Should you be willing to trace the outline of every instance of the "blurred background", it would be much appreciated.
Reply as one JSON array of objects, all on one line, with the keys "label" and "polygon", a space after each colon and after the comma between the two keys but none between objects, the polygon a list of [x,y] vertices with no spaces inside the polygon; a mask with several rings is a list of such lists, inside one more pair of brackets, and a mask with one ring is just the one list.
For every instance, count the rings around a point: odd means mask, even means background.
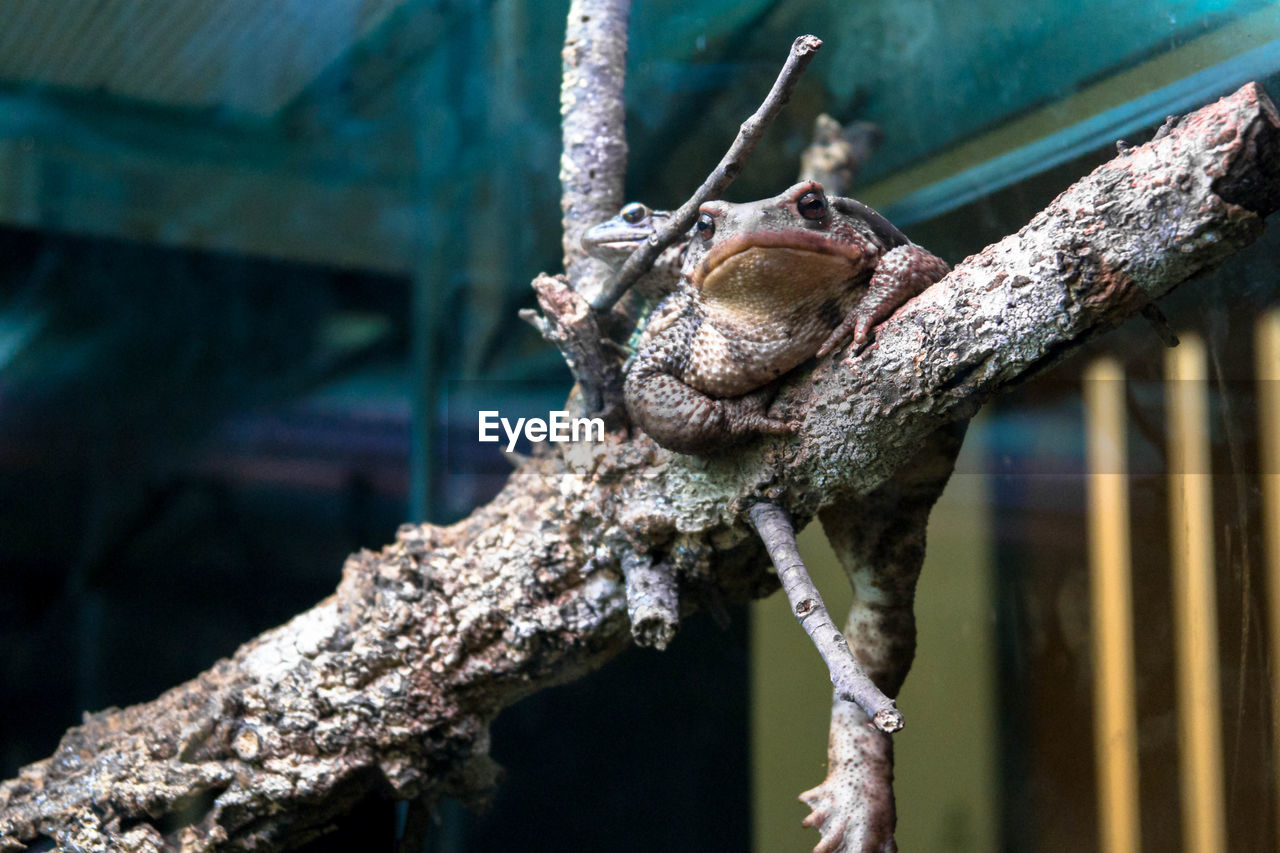
[{"label": "blurred background", "polygon": [[[517,318],[535,273],[558,270],[559,51],[568,3],[519,0],[0,0],[0,774],[47,755],[82,711],[148,700],[333,590],[346,553],[388,542],[401,521],[453,522],[500,488],[505,461],[475,438],[475,409],[558,408],[570,384],[558,354]],[[988,407],[971,430],[958,472],[935,515],[918,609],[921,651],[900,701],[910,725],[896,740],[901,847],[918,851],[1091,850],[1119,819],[1105,849],[1265,850],[1278,844],[1275,722],[1280,576],[1278,458],[1280,237],[1270,234],[1217,273],[1161,303],[1184,342],[1172,358],[1140,318]],[[817,113],[877,123],[885,138],[854,192],[953,264],[1020,226],[1081,174],[1114,155],[1116,139],[1144,142],[1161,122],[1258,79],[1280,96],[1280,10],[1274,2],[1217,0],[788,2],[651,1],[633,9],[628,70],[629,196],[659,208],[679,205],[708,172],[770,85],[794,36],[812,31],[826,44],[728,198],[771,196],[792,182]],[[481,818],[447,805],[430,850],[804,850],[817,840],[794,796],[823,778],[829,688],[821,664],[779,597],[735,613],[727,630],[695,617],[666,654],[635,650],[591,677],[525,700],[496,722],[493,753],[509,772],[492,810]],[[391,849],[397,828],[394,805],[370,802],[308,850]],[[803,538],[821,588],[837,611],[848,590],[815,526]],[[1185,828],[1222,826],[1207,843]]]}]

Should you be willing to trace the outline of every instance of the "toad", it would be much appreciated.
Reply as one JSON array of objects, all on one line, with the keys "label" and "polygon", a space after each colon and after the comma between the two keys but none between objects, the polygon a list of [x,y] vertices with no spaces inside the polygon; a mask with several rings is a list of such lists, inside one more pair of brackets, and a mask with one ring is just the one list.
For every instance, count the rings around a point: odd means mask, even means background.
[{"label": "toad", "polygon": [[[614,310],[621,328],[609,331],[620,340],[629,340],[629,346],[635,345],[647,319],[656,305],[675,290],[688,242],[682,238],[662,251],[652,265],[623,297]],[[589,228],[580,240],[587,254],[606,263],[616,271],[639,245],[661,227],[671,216],[670,211],[654,210],[639,202],[632,202],[625,205],[615,217]]]},{"label": "toad", "polygon": [[639,341],[638,353],[625,380],[625,401],[632,420],[662,446],[681,452],[704,454],[733,441],[760,433],[789,434],[796,426],[767,414],[775,380],[810,358],[826,356],[851,339],[850,353],[866,344],[871,328],[950,270],[943,261],[912,242],[880,214],[852,198],[828,197],[818,181],[805,181],[772,198],[741,204],[714,201],[703,204],[689,241],[677,289],[657,307]]},{"label": "toad", "polygon": [[[640,202],[630,202],[624,206],[616,216],[590,228],[584,234],[581,241],[586,254],[605,262],[615,269],[619,268],[639,245],[665,223],[672,216],[669,211],[652,209]],[[665,249],[654,262],[652,268],[639,279],[636,285],[647,298],[654,296],[663,297],[672,292],[678,279],[687,244],[687,240],[680,240]]]}]

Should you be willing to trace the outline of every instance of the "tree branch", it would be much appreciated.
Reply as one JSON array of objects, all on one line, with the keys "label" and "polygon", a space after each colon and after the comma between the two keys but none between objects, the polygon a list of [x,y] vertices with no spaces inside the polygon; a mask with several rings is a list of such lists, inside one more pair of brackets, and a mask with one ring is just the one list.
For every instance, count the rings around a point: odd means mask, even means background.
[{"label": "tree branch", "polygon": [[560,167],[564,267],[570,283],[579,293],[593,294],[610,271],[605,264],[588,256],[580,243],[586,229],[613,216],[622,205],[627,155],[624,92],[630,0],[572,0],[567,21],[560,100],[562,117],[562,153]]},{"label": "tree branch", "polygon": [[623,553],[620,559],[620,567],[625,578],[629,620],[635,640],[642,645],[664,650],[674,637],[678,627],[680,614],[678,586],[671,566],[664,563],[656,564],[646,556],[628,552]]},{"label": "tree branch", "polygon": [[613,216],[622,203],[627,153],[623,91],[625,81],[629,0],[572,0],[567,21],[561,86],[562,152],[560,167],[564,277],[541,276],[533,282],[545,319],[528,309],[521,312],[563,355],[581,391],[582,409],[601,414],[614,429],[622,423],[622,380],[617,360],[603,348],[601,328],[586,299],[598,292],[610,271],[606,264],[588,255],[582,245],[582,235],[592,226]]},{"label": "tree branch", "polygon": [[829,195],[847,196],[862,167],[883,141],[883,134],[875,124],[862,121],[843,126],[825,112],[815,119],[813,141],[801,154],[800,180],[815,180],[822,184]]},{"label": "tree branch", "polygon": [[803,421],[798,437],[766,439],[708,460],[668,453],[644,437],[607,440],[524,461],[496,499],[453,527],[405,526],[393,544],[349,558],[336,594],[152,702],[92,715],[66,734],[54,755],[0,785],[0,850],[49,841],[64,849],[160,850],[276,849],[319,832],[358,798],[369,795],[483,798],[495,776],[487,755],[487,725],[501,708],[537,689],[575,677],[622,650],[631,642],[618,557],[604,544],[625,539],[647,543],[654,560],[669,560],[689,591],[714,586],[727,601],[741,601],[777,588],[747,514],[761,500],[772,501],[799,523],[847,494],[872,492],[909,461],[930,435],[1015,380],[1044,368],[1185,280],[1212,268],[1255,239],[1280,195],[1280,120],[1258,86],[1250,86],[1177,122],[1165,135],[1115,158],[1067,190],[1024,228],[966,261],[878,328],[876,342],[844,367],[831,358],[788,379],[776,413]]},{"label": "tree branch", "polygon": [[855,658],[844,634],[837,629],[799,554],[793,525],[783,510],[771,503],[761,502],[752,507],[749,514],[776,568],[781,585],[791,604],[793,615],[809,635],[828,667],[837,699],[854,702],[881,732],[891,733],[903,728],[903,718],[891,699],[878,688]]}]

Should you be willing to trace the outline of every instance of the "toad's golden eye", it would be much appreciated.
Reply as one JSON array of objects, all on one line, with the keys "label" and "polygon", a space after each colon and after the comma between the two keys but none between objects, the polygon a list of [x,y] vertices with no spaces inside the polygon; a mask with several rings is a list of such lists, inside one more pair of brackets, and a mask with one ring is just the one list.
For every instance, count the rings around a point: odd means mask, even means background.
[{"label": "toad's golden eye", "polygon": [[649,209],[644,204],[637,202],[627,204],[619,213],[624,222],[634,225],[642,222],[648,218],[650,213]]},{"label": "toad's golden eye", "polygon": [[702,212],[698,217],[695,224],[695,230],[698,236],[703,240],[708,240],[713,236],[715,229],[715,221],[709,213]]},{"label": "toad's golden eye", "polygon": [[811,220],[819,220],[825,217],[827,210],[827,201],[823,193],[819,191],[808,191],[797,200],[797,210],[803,218]]}]

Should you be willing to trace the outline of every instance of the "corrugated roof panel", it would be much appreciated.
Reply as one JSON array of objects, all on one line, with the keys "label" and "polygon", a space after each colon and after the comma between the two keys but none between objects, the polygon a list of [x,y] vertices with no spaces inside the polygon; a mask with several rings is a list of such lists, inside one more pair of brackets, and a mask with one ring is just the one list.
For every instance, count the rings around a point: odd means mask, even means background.
[{"label": "corrugated roof panel", "polygon": [[51,3],[46,0],[8,0],[0,5],[0,83],[47,85],[180,107],[218,107],[259,116],[273,116],[325,70],[409,0],[109,0],[92,3]]}]

